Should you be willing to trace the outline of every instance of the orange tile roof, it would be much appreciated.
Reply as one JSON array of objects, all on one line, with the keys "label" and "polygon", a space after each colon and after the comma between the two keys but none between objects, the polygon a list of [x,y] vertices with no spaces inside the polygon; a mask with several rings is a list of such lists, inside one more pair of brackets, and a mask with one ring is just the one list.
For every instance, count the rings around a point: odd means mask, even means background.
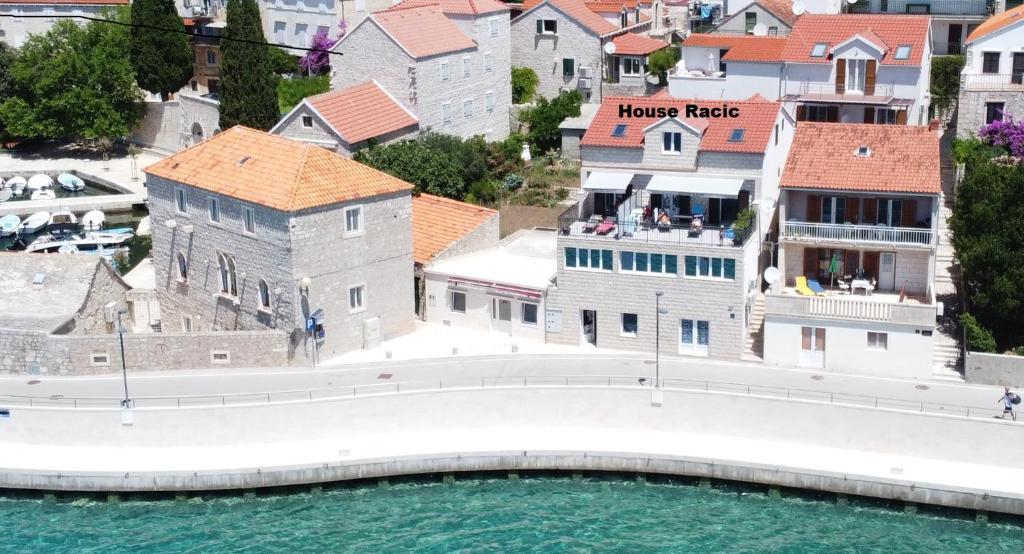
[{"label": "orange tile roof", "polygon": [[[811,51],[816,43],[827,43],[829,49],[859,34],[870,40],[870,33],[877,36],[887,49],[880,63],[886,65],[920,65],[929,34],[930,18],[926,16],[903,15],[845,14],[836,15],[804,14],[798,18],[788,38],[782,53],[782,61],[797,63],[832,63],[832,56],[811,57]],[[911,52],[908,60],[895,60],[894,56],[897,46],[911,45]]]},{"label": "orange tile roof", "polygon": [[786,44],[786,38],[772,37],[749,37],[748,39],[735,42],[728,50],[722,60],[726,62],[732,61],[743,62],[780,62],[783,50]]},{"label": "orange tile roof", "polygon": [[1024,21],[1024,5],[1022,5],[993,16],[985,21],[971,32],[964,44],[969,44],[1004,28],[1011,25]]},{"label": "orange tile roof", "polygon": [[621,35],[616,36],[612,41],[616,48],[615,55],[645,55],[669,46],[667,42],[651,38],[634,33],[626,33]]},{"label": "orange tile roof", "polygon": [[419,120],[381,88],[376,81],[371,80],[346,88],[309,97],[304,100],[336,131],[350,144],[416,125]]},{"label": "orange tile roof", "polygon": [[414,262],[420,264],[427,263],[450,246],[492,218],[497,217],[498,211],[458,201],[427,194],[420,194],[412,199],[413,253]]},{"label": "orange tile roof", "polygon": [[549,4],[573,19],[586,28],[599,35],[606,35],[618,31],[621,27],[608,21],[603,17],[589,8],[584,0],[529,0],[523,2],[523,14],[545,2]]},{"label": "orange tile roof", "polygon": [[[604,100],[582,140],[580,145],[631,148],[643,147],[645,128],[664,119],[659,117],[619,117],[619,105],[631,104],[633,108],[658,107],[676,107],[680,113],[679,119],[704,132],[698,149],[703,151],[750,153],[763,153],[766,149],[781,107],[781,103],[760,101],[717,101],[677,99],[665,95],[654,97],[611,97]],[[735,118],[690,119],[683,117],[687,103],[703,108],[712,108],[726,105],[739,108],[739,116]],[[744,139],[738,143],[729,140],[732,130],[740,128],[745,129]],[[626,125],[625,134],[619,138],[611,136],[615,126],[620,124]]]},{"label": "orange tile roof", "polygon": [[475,48],[477,44],[453,22],[446,17],[438,6],[432,5],[372,13],[369,18],[375,22],[415,59],[445,53]]},{"label": "orange tile roof", "polygon": [[[941,190],[939,145],[939,135],[923,126],[855,124],[799,122],[781,180],[781,187],[838,190],[939,194]],[[862,145],[871,149],[868,157],[854,155]]]},{"label": "orange tile roof", "polygon": [[411,185],[394,177],[319,147],[237,125],[144,169],[145,173],[245,201],[283,211],[296,211],[381,195],[413,190]]},{"label": "orange tile roof", "polygon": [[771,13],[777,18],[791,27],[793,26],[798,18],[793,12],[793,0],[756,0],[756,3],[760,5],[767,11]]},{"label": "orange tile roof", "polygon": [[427,6],[438,6],[443,13],[457,15],[480,15],[511,10],[508,6],[497,0],[404,0],[383,11],[388,11]]}]

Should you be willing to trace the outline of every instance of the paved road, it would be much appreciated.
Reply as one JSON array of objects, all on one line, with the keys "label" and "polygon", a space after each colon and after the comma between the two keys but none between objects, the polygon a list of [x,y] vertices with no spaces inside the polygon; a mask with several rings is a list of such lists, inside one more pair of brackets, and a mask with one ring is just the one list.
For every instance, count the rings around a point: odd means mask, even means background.
[{"label": "paved road", "polygon": [[[215,395],[317,389],[369,384],[438,381],[469,384],[478,380],[503,377],[584,376],[588,375],[654,377],[655,367],[652,357],[641,355],[524,355],[456,358],[349,365],[320,369],[303,368],[216,370],[129,374],[129,392],[132,397]],[[833,374],[803,370],[770,368],[754,364],[671,358],[661,360],[661,378],[674,378],[811,391],[828,392],[986,409],[998,414],[997,400],[1002,391],[996,387],[937,382],[923,382]],[[0,395],[46,397],[59,394],[66,398],[99,397],[118,397],[124,394],[121,374],[86,377],[0,377]]]}]

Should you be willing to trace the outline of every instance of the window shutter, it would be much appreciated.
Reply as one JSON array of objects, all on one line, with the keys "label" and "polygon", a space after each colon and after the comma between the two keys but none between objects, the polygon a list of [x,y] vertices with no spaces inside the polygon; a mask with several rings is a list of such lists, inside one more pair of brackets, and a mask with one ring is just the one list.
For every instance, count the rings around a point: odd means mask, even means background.
[{"label": "window shutter", "polygon": [[901,213],[902,226],[907,227],[912,227],[916,222],[916,200],[910,199],[904,199],[902,203],[902,215]]},{"label": "window shutter", "polygon": [[735,279],[735,260],[727,258],[723,260],[724,272],[723,277],[727,279]]},{"label": "window shutter", "polygon": [[818,253],[816,248],[804,248],[803,255],[804,255],[803,262],[803,273],[805,277],[817,279],[818,270]]},{"label": "window shutter", "polygon": [[821,222],[821,196],[817,195],[809,195],[807,198],[807,222],[817,223]]},{"label": "window shutter", "polygon": [[859,207],[860,199],[856,197],[847,197],[845,203],[846,207],[845,212],[845,222],[858,223],[859,213]]},{"label": "window shutter", "polygon": [[536,33],[538,34],[542,34],[543,32],[543,27],[544,23],[542,19],[538,19],[536,22]]},{"label": "window shutter", "polygon": [[873,95],[875,90],[876,74],[876,67],[877,63],[876,60],[868,60],[866,63],[865,88],[865,95]]},{"label": "window shutter", "polygon": [[877,198],[865,198],[863,201],[863,223],[874,224],[877,222]]},{"label": "window shutter", "polygon": [[826,118],[827,122],[839,122],[838,110],[838,106],[827,106],[827,116]]},{"label": "window shutter", "polygon": [[836,94],[844,94],[845,90],[845,83],[846,61],[845,59],[838,59],[836,62],[836,67],[835,90]]},{"label": "window shutter", "polygon": [[896,112],[896,123],[900,125],[905,125],[907,122],[907,110],[900,110]]},{"label": "window shutter", "polygon": [[565,266],[571,268],[576,266],[576,259],[577,255],[576,252],[576,248],[570,247],[565,247]]},{"label": "window shutter", "polygon": [[803,105],[797,105],[797,112],[796,116],[798,121],[806,121],[806,107]]},{"label": "window shutter", "polygon": [[864,107],[864,118],[863,123],[868,124],[875,124],[875,107]]}]

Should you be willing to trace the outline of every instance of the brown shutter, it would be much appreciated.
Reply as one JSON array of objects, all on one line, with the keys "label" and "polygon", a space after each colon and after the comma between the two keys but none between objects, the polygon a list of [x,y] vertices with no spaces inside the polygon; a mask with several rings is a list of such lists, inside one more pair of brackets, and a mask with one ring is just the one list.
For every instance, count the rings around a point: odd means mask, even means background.
[{"label": "brown shutter", "polygon": [[863,260],[863,265],[866,273],[871,277],[877,279],[879,275],[879,263],[880,259],[879,252],[864,252]]},{"label": "brown shutter", "polygon": [[805,121],[806,119],[806,107],[803,105],[798,105],[797,108],[797,121]]},{"label": "brown shutter", "polygon": [[803,255],[804,255],[803,264],[803,275],[810,279],[816,279],[818,274],[818,253],[816,248],[804,248]]},{"label": "brown shutter", "polygon": [[821,197],[817,195],[809,195],[807,198],[807,221],[815,223],[821,222]]},{"label": "brown shutter", "polygon": [[838,106],[827,106],[827,122],[839,122]]},{"label": "brown shutter", "polygon": [[844,266],[845,275],[855,275],[857,270],[859,267],[859,252],[855,250],[847,250],[845,254],[845,268]]},{"label": "brown shutter", "polygon": [[869,224],[875,224],[877,221],[877,198],[865,198],[863,201],[863,222]]},{"label": "brown shutter", "polygon": [[836,94],[844,94],[845,90],[845,79],[846,59],[840,59],[836,61],[836,67],[835,90]]},{"label": "brown shutter", "polygon": [[813,329],[809,327],[801,327],[801,346],[802,350],[807,351],[811,351],[811,340]]},{"label": "brown shutter", "polygon": [[896,114],[896,123],[900,125],[905,125],[907,122],[907,110],[899,110]]},{"label": "brown shutter", "polygon": [[866,64],[865,89],[865,95],[872,95],[874,94],[876,78],[876,66],[877,62],[874,60],[868,60]]},{"label": "brown shutter", "polygon": [[916,200],[910,199],[904,199],[902,203],[902,211],[901,218],[903,227],[912,227],[916,222]]},{"label": "brown shutter", "polygon": [[845,222],[858,223],[859,209],[859,205],[860,199],[856,197],[846,197]]},{"label": "brown shutter", "polygon": [[875,107],[864,107],[864,116],[863,123],[868,124],[875,124]]}]

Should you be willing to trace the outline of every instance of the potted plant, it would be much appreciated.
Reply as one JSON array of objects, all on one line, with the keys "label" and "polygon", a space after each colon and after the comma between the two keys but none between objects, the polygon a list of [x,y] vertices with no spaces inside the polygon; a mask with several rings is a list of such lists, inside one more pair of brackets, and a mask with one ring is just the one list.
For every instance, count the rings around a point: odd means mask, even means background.
[{"label": "potted plant", "polygon": [[748,207],[738,213],[733,225],[734,236],[733,238],[734,244],[741,245],[748,235],[750,230],[754,223],[756,211],[753,207]]}]

